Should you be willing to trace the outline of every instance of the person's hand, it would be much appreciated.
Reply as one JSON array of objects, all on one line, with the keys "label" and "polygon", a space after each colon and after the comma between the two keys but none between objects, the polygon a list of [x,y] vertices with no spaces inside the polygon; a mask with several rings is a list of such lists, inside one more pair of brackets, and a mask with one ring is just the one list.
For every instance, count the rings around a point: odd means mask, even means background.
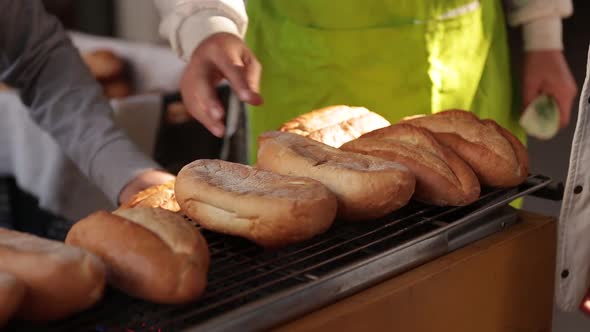
[{"label": "person's hand", "polygon": [[590,289],[586,294],[580,305],[580,310],[585,314],[590,316]]},{"label": "person's hand", "polygon": [[143,172],[138,175],[125,185],[121,192],[119,196],[119,205],[129,201],[135,194],[152,186],[158,185],[166,183],[175,179],[175,176],[169,173],[163,171],[155,170],[148,170]]},{"label": "person's hand", "polygon": [[544,94],[554,97],[560,110],[560,127],[563,128],[567,126],[570,120],[571,110],[573,101],[577,93],[577,87],[564,56],[561,50],[546,50],[542,51],[532,51],[526,52],[524,60],[523,83],[523,100],[525,109],[535,98]]},{"label": "person's hand", "polygon": [[181,82],[181,93],[189,113],[200,122],[215,136],[222,137],[225,131],[224,120],[224,111],[221,103],[216,93],[216,87],[223,79],[227,79],[241,101],[254,105],[262,104],[262,99],[259,93],[259,83],[261,72],[261,66],[257,59],[241,39],[234,35],[227,33],[217,33],[204,40],[193,53],[189,63],[183,74]]}]

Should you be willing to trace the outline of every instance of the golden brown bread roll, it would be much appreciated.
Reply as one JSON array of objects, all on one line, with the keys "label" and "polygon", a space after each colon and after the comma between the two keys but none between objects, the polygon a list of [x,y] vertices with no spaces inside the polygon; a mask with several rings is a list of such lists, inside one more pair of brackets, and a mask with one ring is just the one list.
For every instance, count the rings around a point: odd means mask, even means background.
[{"label": "golden brown bread roll", "polygon": [[309,177],[322,183],[336,195],[339,201],[338,216],[343,219],[352,221],[374,219],[385,215],[407,204],[414,191],[415,183],[415,176],[403,165],[370,156],[343,151],[299,135],[285,132],[267,132],[259,137],[259,145],[257,167],[287,175]]},{"label": "golden brown bread roll", "polygon": [[526,149],[519,140],[505,129],[501,127],[491,120],[481,120],[470,112],[458,110],[449,110],[431,115],[409,119],[402,122],[425,128],[433,132],[438,141],[450,148],[454,151],[472,167],[479,179],[482,185],[497,187],[510,187],[518,185],[526,180],[528,175],[529,163]]},{"label": "golden brown bread roll", "polygon": [[387,160],[394,161],[406,166],[416,175],[416,188],[414,196],[417,200],[430,204],[442,206],[449,205],[459,206],[469,204],[478,199],[480,191],[480,184],[472,169],[456,154],[448,148],[440,144],[428,130],[407,124],[398,124],[373,131],[343,145],[341,149],[345,151],[367,154]]},{"label": "golden brown bread roll", "polygon": [[27,286],[25,298],[17,315],[27,320],[40,321],[56,320],[64,318],[71,314],[88,308],[97,302],[102,296],[105,284],[105,268],[102,262],[95,256],[79,248],[71,247],[58,242],[15,231],[0,229],[0,269],[13,275]]},{"label": "golden brown bread roll", "polygon": [[0,272],[0,328],[14,315],[21,304],[24,298],[26,290],[24,283],[11,274]]},{"label": "golden brown bread roll", "polygon": [[110,50],[106,49],[99,49],[81,54],[84,61],[94,77],[100,81],[112,79],[120,75],[124,72],[124,61],[118,56]]},{"label": "golden brown bread roll", "polygon": [[136,194],[127,202],[121,205],[120,209],[124,209],[136,207],[143,207],[160,208],[174,212],[180,211],[180,208],[176,200],[174,189],[174,180],[167,183],[150,187]]},{"label": "golden brown bread roll", "polygon": [[197,229],[181,216],[166,210],[155,208],[140,207],[117,211],[113,214],[103,211],[96,212],[75,224],[68,233],[66,243],[84,248],[102,258],[108,268],[108,279],[110,284],[133,296],[159,303],[183,303],[196,299],[205,290],[209,263],[209,253],[206,241]]},{"label": "golden brown bread roll", "polygon": [[337,148],[343,144],[368,132],[390,125],[388,121],[376,113],[370,111],[363,107],[354,107],[342,105],[327,107],[310,112],[297,117],[285,123],[279,130],[281,131],[295,133]]},{"label": "golden brown bread roll", "polygon": [[185,166],[178,174],[175,187],[177,199],[182,211],[203,227],[218,232],[243,237],[265,247],[275,248],[306,240],[327,230],[332,224],[336,214],[337,204],[335,196],[319,182],[311,179],[285,176],[244,165],[217,160],[197,160]]}]

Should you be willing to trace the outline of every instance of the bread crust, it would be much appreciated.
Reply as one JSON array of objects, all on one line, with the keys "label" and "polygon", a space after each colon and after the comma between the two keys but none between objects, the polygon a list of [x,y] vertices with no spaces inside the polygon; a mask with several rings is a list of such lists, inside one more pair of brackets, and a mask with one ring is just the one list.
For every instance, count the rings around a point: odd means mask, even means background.
[{"label": "bread crust", "polygon": [[174,186],[175,180],[173,180],[163,184],[150,187],[134,195],[129,201],[122,204],[118,210],[119,210],[137,207],[143,207],[160,208],[174,212],[179,212],[180,208],[176,199],[174,191]]},{"label": "bread crust", "polygon": [[184,303],[195,299],[202,294],[206,286],[209,263],[209,253],[206,241],[200,234],[199,230],[178,214],[158,208],[140,207],[118,211],[114,214],[104,211],[99,211],[76,223],[67,234],[66,243],[84,248],[101,257],[107,266],[109,283],[130,295],[158,303]]},{"label": "bread crust", "polygon": [[21,304],[24,298],[26,290],[25,285],[22,281],[18,280],[14,275],[8,273],[0,272],[0,328],[14,315]]},{"label": "bread crust", "polygon": [[339,203],[338,212],[338,218],[353,221],[370,220],[378,218],[396,210],[407,204],[414,191],[415,185],[415,177],[406,167],[400,164],[365,155],[343,151],[299,135],[285,132],[267,132],[259,137],[258,167],[286,175],[309,177],[322,183],[336,195]]},{"label": "bread crust", "polygon": [[94,255],[82,249],[65,245],[61,242],[44,239],[32,235],[4,229],[0,229],[0,269],[13,275],[24,283],[28,289],[17,316],[31,321],[45,321],[61,319],[71,314],[88,308],[97,302],[102,296],[105,284],[105,268],[102,262]]},{"label": "bread crust", "polygon": [[449,110],[430,115],[406,120],[401,122],[429,129],[442,144],[450,148],[469,164],[478,177],[482,185],[501,188],[517,186],[526,180],[528,175],[529,165],[526,148],[520,143],[516,137],[493,121],[488,119],[482,120],[470,112],[459,110]]},{"label": "bread crust", "polygon": [[343,105],[336,105],[323,108],[301,115],[287,122],[280,127],[278,131],[291,132],[318,141],[336,148],[349,141],[359,137],[368,132],[391,125],[388,121],[378,114],[370,111],[363,107],[354,107]]},{"label": "bread crust", "polygon": [[179,173],[176,180],[175,190],[178,202],[183,212],[203,227],[213,231],[246,238],[264,247],[275,248],[303,241],[326,231],[332,224],[336,215],[337,205],[336,197],[320,183],[310,179],[284,176],[244,165],[217,160],[197,160],[185,166]]},{"label": "bread crust", "polygon": [[386,160],[397,162],[409,168],[416,177],[416,187],[414,198],[425,203],[441,206],[451,205],[460,206],[469,204],[478,199],[480,192],[480,184],[473,170],[454,152],[437,141],[431,132],[425,129],[407,124],[399,124],[380,129],[364,135],[357,139],[342,145],[341,150],[371,155]]}]

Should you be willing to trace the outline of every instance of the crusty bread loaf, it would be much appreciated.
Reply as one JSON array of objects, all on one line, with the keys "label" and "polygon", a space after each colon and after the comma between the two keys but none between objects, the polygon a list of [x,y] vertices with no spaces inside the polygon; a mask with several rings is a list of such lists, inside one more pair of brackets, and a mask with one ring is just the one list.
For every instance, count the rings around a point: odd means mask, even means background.
[{"label": "crusty bread loaf", "polygon": [[79,248],[71,247],[58,242],[15,231],[0,229],[0,270],[12,274],[26,285],[27,289],[26,295],[17,315],[27,320],[44,321],[60,319],[74,313],[88,308],[97,302],[102,296],[105,284],[105,268],[102,262],[95,256]]},{"label": "crusty bread loaf", "polygon": [[299,116],[285,123],[279,130],[281,131],[294,133],[323,143],[333,147],[337,147],[368,132],[390,125],[388,121],[381,116],[363,107],[354,107],[341,105],[322,108]]},{"label": "crusty bread loaf", "polygon": [[331,226],[336,215],[337,203],[335,196],[322,184],[312,179],[285,176],[244,165],[217,160],[197,160],[185,166],[178,174],[175,187],[177,199],[182,211],[203,227],[214,231],[246,238],[264,247],[275,248],[302,241],[324,232]]},{"label": "crusty bread loaf", "polygon": [[259,137],[259,145],[257,166],[262,169],[270,170],[281,174],[308,177],[316,180],[327,186],[337,197],[339,202],[338,217],[351,221],[364,220],[369,220],[381,217],[407,204],[414,191],[415,183],[415,176],[403,165],[370,156],[340,150],[302,136],[285,132],[267,132]]},{"label": "crusty bread loaf", "polygon": [[387,160],[394,161],[406,166],[416,175],[416,187],[414,198],[425,203],[442,206],[449,205],[459,206],[469,204],[478,199],[480,191],[480,184],[472,169],[458,156],[450,149],[440,144],[428,130],[407,124],[398,124],[373,131],[343,145],[341,149],[345,151],[367,154]]},{"label": "crusty bread loaf", "polygon": [[124,209],[136,207],[143,207],[160,208],[174,212],[180,211],[180,208],[176,200],[174,190],[174,180],[167,183],[150,187],[136,194],[127,202],[121,205],[119,209]]},{"label": "crusty bread loaf", "polygon": [[75,224],[68,233],[66,243],[87,249],[102,258],[108,268],[108,279],[110,284],[133,296],[159,303],[183,303],[196,299],[205,289],[209,264],[209,253],[207,245],[199,230],[178,214],[158,208],[140,207],[120,210],[113,214],[103,211],[96,212]]},{"label": "crusty bread loaf", "polygon": [[518,185],[524,181],[528,175],[529,164],[526,149],[517,138],[492,120],[481,120],[470,112],[458,110],[449,110],[431,115],[409,119],[402,122],[426,128],[434,133],[438,141],[452,149],[473,168],[482,185],[497,187],[510,187]]},{"label": "crusty bread loaf", "polygon": [[11,274],[0,272],[0,328],[14,315],[21,304],[24,298],[26,290],[24,283]]}]

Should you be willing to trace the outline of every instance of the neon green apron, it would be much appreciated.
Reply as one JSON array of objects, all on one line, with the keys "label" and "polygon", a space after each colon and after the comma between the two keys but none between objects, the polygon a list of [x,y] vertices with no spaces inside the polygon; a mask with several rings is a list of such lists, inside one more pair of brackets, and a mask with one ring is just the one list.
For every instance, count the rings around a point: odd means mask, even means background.
[{"label": "neon green apron", "polygon": [[469,109],[481,117],[494,119],[524,140],[525,136],[517,123],[516,112],[512,111],[512,92],[504,17],[500,0],[249,0],[247,8],[250,20],[246,41],[262,63],[261,93],[266,102],[261,107],[250,107],[248,111],[249,149],[251,163],[255,160],[258,135],[265,131],[275,130],[285,121],[316,108],[337,104],[364,106],[393,122],[410,115],[429,113],[451,108]]}]

